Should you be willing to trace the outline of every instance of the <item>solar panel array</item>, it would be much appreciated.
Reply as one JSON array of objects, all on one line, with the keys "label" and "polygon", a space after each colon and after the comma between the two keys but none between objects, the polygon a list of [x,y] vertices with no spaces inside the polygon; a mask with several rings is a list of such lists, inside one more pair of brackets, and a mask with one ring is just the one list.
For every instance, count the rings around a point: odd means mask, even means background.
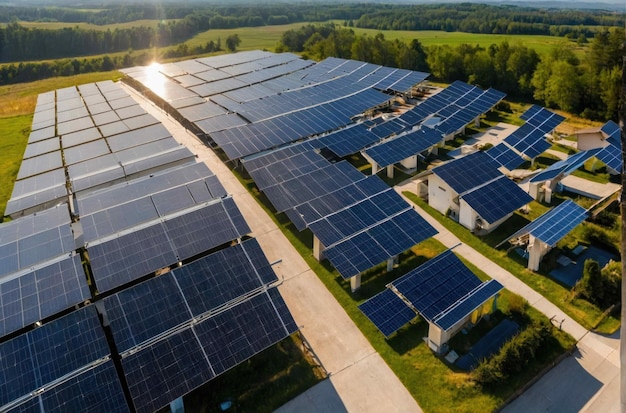
[{"label": "solar panel array", "polygon": [[365,150],[365,153],[377,163],[381,167],[392,165],[429,149],[441,142],[443,138],[441,133],[435,130],[428,128],[423,128],[413,132],[407,133],[400,137],[388,141]]},{"label": "solar panel array", "polygon": [[549,111],[541,106],[533,105],[519,117],[527,123],[518,128],[501,143],[488,150],[487,153],[502,165],[511,170],[522,164],[525,158],[533,159],[550,148],[551,144],[546,138],[546,135],[552,132],[564,119],[562,116]]},{"label": "solar panel array", "polygon": [[502,174],[501,176],[460,196],[460,198],[464,201],[484,220],[489,223],[495,223],[533,200],[534,199],[514,182]]},{"label": "solar panel array", "polygon": [[307,137],[335,130],[350,123],[352,117],[389,100],[389,95],[381,92],[406,92],[426,78],[428,74],[409,70],[389,68],[363,62],[334,58],[315,64],[288,53],[276,54],[258,51],[237,53],[237,60],[214,57],[198,59],[155,67],[125,69],[125,73],[152,90],[195,124],[233,160]]},{"label": "solar panel array", "polygon": [[463,320],[486,301],[500,292],[504,287],[495,280],[481,282],[451,250],[447,250],[389,284],[387,289],[361,304],[359,308],[386,337],[388,337],[414,318],[416,311],[429,322],[436,324],[445,332]]},{"label": "solar panel array", "polygon": [[193,154],[174,140],[166,129],[134,101],[124,89],[110,81],[66,88],[48,94],[38,101],[34,116],[33,127],[26,150],[28,157],[22,163],[11,198],[8,202],[5,215],[17,215],[48,207],[57,203],[69,193],[79,192],[114,182],[125,180],[179,163],[193,162]]},{"label": "solar panel array", "polygon": [[532,235],[551,247],[553,247],[566,235],[574,228],[585,220],[588,214],[586,210],[571,200],[567,200],[545,213],[509,237],[509,239],[513,239],[528,235]]},{"label": "solar panel array", "polygon": [[450,249],[439,255],[399,278],[388,285],[388,289],[377,295],[359,306],[361,310],[377,327],[387,337],[416,316],[414,310],[418,311],[427,321],[435,324],[445,331],[451,328],[463,320],[486,301],[504,288],[495,280],[481,282]]},{"label": "solar panel array", "polygon": [[[250,230],[242,214],[215,175],[203,164],[195,163],[193,154],[177,143],[157,120],[148,114],[117,84],[102,82],[40,94],[29,145],[14,194],[13,212],[20,216],[0,227],[0,411],[60,412],[64,411],[149,412],[160,408],[296,331],[297,327],[276,287],[277,278],[256,239],[241,240]],[[60,201],[44,196],[52,179],[63,189],[63,200],[71,193],[72,206],[62,203],[49,209],[48,204]],[[122,359],[117,369],[113,359]],[[34,192],[28,185],[43,189]]]},{"label": "solar panel array", "polygon": [[309,140],[301,144],[291,146],[243,161],[244,166],[278,212],[285,212],[295,226],[301,230],[309,228],[326,248],[324,254],[344,278],[350,278],[391,258],[434,235],[436,231],[413,210],[403,199],[376,176],[367,177],[346,161],[331,163],[312,148]]}]

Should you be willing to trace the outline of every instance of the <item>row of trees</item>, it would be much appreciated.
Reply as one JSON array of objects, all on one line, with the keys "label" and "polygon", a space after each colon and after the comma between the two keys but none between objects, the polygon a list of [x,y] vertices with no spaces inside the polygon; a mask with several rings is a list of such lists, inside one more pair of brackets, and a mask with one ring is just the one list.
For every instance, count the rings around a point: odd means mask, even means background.
[{"label": "row of trees", "polygon": [[[0,85],[29,82],[56,76],[69,76],[79,74],[115,70],[135,66],[146,65],[155,60],[155,54],[146,52],[142,53],[133,53],[129,52],[120,56],[106,56],[91,58],[76,58],[42,62],[30,62],[15,64],[0,65]],[[175,48],[166,50],[161,57],[166,58],[176,58],[222,51],[222,40],[218,37],[216,41],[211,40],[202,46],[190,47],[184,43]],[[240,37],[235,33],[227,37],[224,42],[228,51],[234,52],[241,43]]]},{"label": "row of trees", "polygon": [[598,32],[592,40],[587,54],[584,59],[578,58],[570,44],[564,42],[547,55],[540,58],[536,51],[521,44],[499,43],[486,48],[475,45],[463,44],[456,47],[445,45],[423,47],[416,38],[409,43],[387,40],[381,33],[374,37],[365,35],[357,36],[353,30],[330,25],[315,26],[309,25],[286,32],[281,39],[277,50],[300,52],[314,59],[322,59],[332,56],[354,59],[389,66],[429,72],[437,79],[448,82],[462,80],[485,88],[493,87],[519,99],[535,99],[550,107],[560,109],[594,119],[616,119],[619,100],[621,65],[621,41],[624,37],[624,29],[614,28]]}]

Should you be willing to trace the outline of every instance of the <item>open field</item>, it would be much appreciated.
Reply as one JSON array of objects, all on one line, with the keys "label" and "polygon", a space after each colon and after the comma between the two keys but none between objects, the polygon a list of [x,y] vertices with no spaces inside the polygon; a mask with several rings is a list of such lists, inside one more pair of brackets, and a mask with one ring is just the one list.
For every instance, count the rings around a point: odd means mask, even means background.
[{"label": "open field", "polygon": [[[55,30],[66,28],[72,28],[76,27],[87,30],[96,30],[103,31],[136,27],[156,27],[159,23],[171,21],[175,21],[176,19],[170,20],[139,20],[123,23],[103,25],[99,25],[81,22],[82,23],[56,22],[39,22],[17,21],[18,24],[26,28],[33,28]],[[7,25],[6,23],[0,23],[0,27],[3,27]]]}]

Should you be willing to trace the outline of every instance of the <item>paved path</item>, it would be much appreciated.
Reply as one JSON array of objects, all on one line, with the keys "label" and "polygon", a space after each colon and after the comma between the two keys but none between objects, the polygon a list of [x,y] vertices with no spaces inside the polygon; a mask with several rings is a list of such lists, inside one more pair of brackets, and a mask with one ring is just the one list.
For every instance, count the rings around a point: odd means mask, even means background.
[{"label": "paved path", "polygon": [[[456,246],[453,250],[471,262],[493,278],[499,281],[505,288],[522,296],[534,307],[550,318],[560,323],[563,329],[575,338],[578,343],[576,352],[559,364],[520,397],[503,410],[509,413],[544,412],[551,411],[563,413],[580,411],[609,413],[619,409],[619,333],[609,338],[589,332],[552,303],[504,269],[461,241],[430,215],[414,203],[417,212],[440,232],[434,237],[448,247]],[[394,187],[400,193],[406,191],[415,192],[416,184],[410,180]]]},{"label": "paved path", "polygon": [[216,174],[228,193],[232,195],[252,231],[251,235],[257,239],[270,262],[281,261],[273,267],[283,284],[278,287],[303,335],[330,376],[328,380],[324,381],[280,409],[281,413],[296,412],[363,412],[422,412],[417,403],[380,356],[369,343],[342,308],[262,208],[213,152],[192,134],[187,131],[177,122],[137,95],[134,90],[124,86],[140,103],[150,113],[162,122],[176,140],[185,145]]}]

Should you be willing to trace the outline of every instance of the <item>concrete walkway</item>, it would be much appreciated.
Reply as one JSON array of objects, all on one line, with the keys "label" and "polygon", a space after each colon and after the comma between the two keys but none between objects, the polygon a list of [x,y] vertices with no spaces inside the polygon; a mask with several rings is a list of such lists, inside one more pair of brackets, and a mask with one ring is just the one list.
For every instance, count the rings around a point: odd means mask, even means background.
[{"label": "concrete walkway", "polygon": [[228,193],[232,195],[252,231],[251,235],[257,239],[270,262],[281,261],[273,267],[283,284],[278,287],[303,335],[310,345],[318,359],[329,374],[329,379],[319,384],[280,409],[281,413],[296,412],[408,412],[422,412],[411,395],[367,340],[338,303],[263,209],[212,151],[174,120],[137,94],[134,90],[122,85],[140,103],[142,107],[162,122],[176,140],[187,147],[216,174]]},{"label": "concrete walkway", "polygon": [[[534,307],[575,338],[578,343],[575,353],[562,362],[536,383],[525,393],[503,410],[510,413],[541,412],[553,411],[558,412],[617,412],[619,405],[619,333],[608,338],[588,331],[552,303],[510,273],[469,246],[461,242],[457,237],[421,208],[413,203],[417,212],[440,232],[434,237],[448,247],[455,247],[454,251],[471,262],[493,278],[499,281],[505,288],[522,296]],[[409,180],[396,186],[395,190],[401,194],[406,191],[415,192],[416,183]]]}]

